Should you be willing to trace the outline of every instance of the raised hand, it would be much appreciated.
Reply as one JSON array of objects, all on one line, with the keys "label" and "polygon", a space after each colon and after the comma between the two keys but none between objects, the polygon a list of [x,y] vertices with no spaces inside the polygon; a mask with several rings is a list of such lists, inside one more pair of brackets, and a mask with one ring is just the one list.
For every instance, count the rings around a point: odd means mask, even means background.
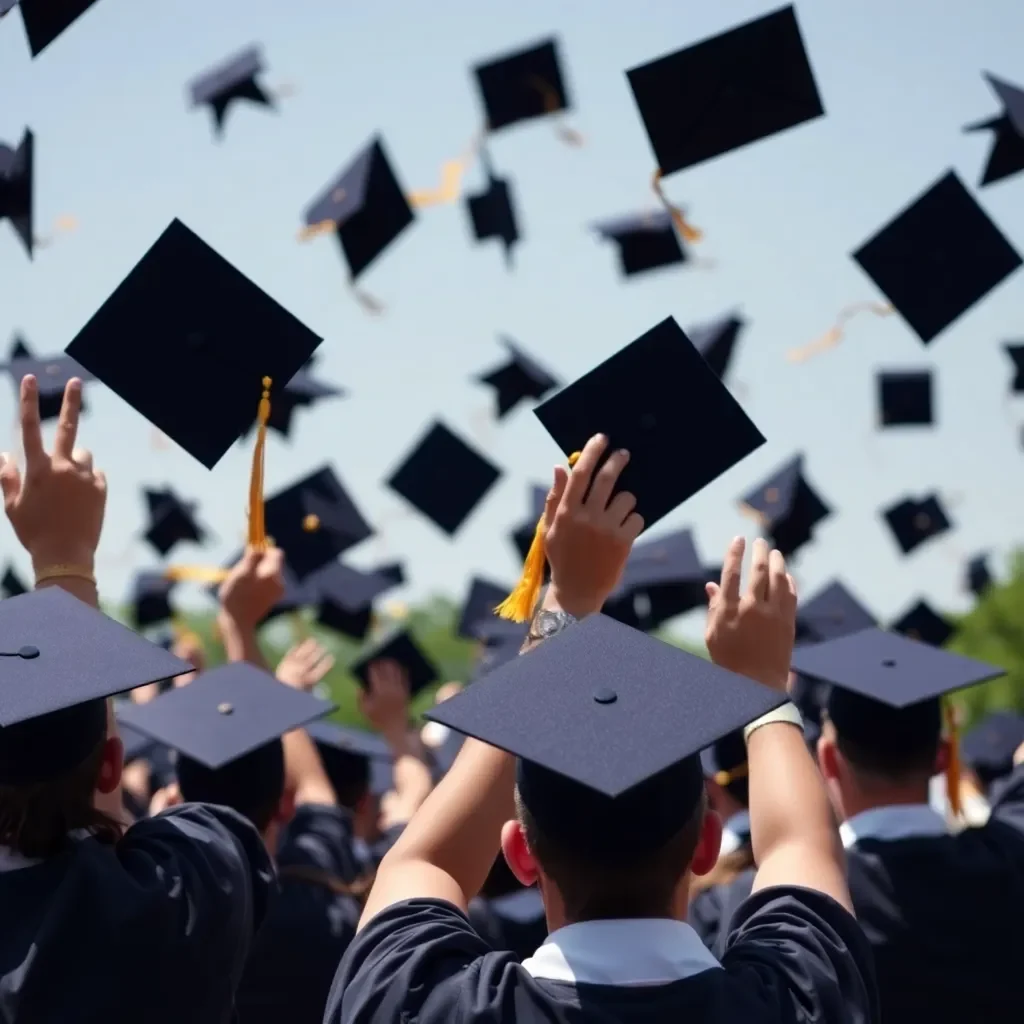
[{"label": "raised hand", "polygon": [[797,599],[795,582],[787,572],[784,558],[778,550],[769,550],[767,543],[759,538],[753,544],[751,572],[746,591],[741,594],[741,569],[745,543],[743,537],[737,537],[730,544],[723,564],[720,584],[710,582],[706,585],[709,607],[705,638],[710,656],[716,664],[782,691],[786,691],[794,642]]},{"label": "raised hand", "polygon": [[278,664],[275,675],[282,683],[305,692],[311,692],[333,667],[335,662],[333,655],[312,636],[300,642],[289,649]]},{"label": "raised hand", "polygon": [[629,461],[629,453],[623,450],[613,452],[598,469],[609,442],[602,434],[589,439],[573,469],[555,466],[553,484],[545,505],[545,551],[551,570],[551,586],[560,607],[578,618],[598,611],[619,582],[633,543],[643,530],[644,520],[635,510],[636,499],[630,492],[614,492],[618,477]]},{"label": "raised hand", "polygon": [[248,548],[240,560],[231,570],[219,589],[219,599],[222,611],[239,630],[253,631],[284,595],[283,568],[283,551],[274,547],[263,552]]},{"label": "raised hand", "polygon": [[359,705],[363,714],[377,730],[387,737],[404,734],[408,730],[409,717],[410,687],[408,673],[401,665],[391,659],[381,659],[370,664],[368,668],[369,688],[359,695]]}]

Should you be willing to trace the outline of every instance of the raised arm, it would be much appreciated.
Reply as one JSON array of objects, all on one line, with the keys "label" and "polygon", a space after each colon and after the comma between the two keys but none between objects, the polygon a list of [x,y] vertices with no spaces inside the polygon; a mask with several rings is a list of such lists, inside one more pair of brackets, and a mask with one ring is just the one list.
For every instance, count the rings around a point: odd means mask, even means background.
[{"label": "raised arm", "polygon": [[270,672],[256,638],[258,626],[283,595],[283,554],[280,549],[272,548],[262,552],[250,548],[246,550],[220,587],[217,623],[228,661],[245,661]]}]

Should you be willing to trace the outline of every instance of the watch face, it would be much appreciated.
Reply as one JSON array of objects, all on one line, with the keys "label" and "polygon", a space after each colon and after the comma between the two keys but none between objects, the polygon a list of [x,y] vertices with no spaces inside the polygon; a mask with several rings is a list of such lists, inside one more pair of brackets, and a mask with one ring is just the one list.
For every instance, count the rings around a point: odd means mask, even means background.
[{"label": "watch face", "polygon": [[549,636],[553,635],[573,622],[574,620],[568,613],[562,612],[542,611],[538,619],[538,632],[543,636]]}]

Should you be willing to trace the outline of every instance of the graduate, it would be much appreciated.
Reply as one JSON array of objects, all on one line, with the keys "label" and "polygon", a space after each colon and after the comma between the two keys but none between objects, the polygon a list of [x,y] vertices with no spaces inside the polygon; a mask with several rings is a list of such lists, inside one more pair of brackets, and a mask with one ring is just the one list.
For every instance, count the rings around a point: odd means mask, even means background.
[{"label": "graduate", "polygon": [[[731,544],[719,584],[711,584],[707,641],[714,665],[597,614],[618,581],[643,522],[632,493],[614,491],[630,456],[620,448],[603,461],[609,441],[599,434],[589,441],[570,472],[558,466],[540,530],[552,578],[521,655],[427,715],[469,735],[455,763],[381,864],[361,917],[359,933],[340,964],[324,1019],[331,1024],[377,1022],[660,1020],[741,1021],[869,1021],[877,1019],[870,952],[851,913],[840,848],[823,785],[804,744],[799,715],[784,695],[794,635],[796,593],[781,555],[756,541],[750,582],[741,596],[742,537]],[[722,822],[707,806],[698,752],[716,738],[746,724],[752,843],[760,866],[754,895],[744,904],[723,957],[716,959],[684,921],[691,876],[709,871],[718,857]],[[522,884],[539,884],[551,934],[522,965],[509,952],[492,952],[471,926],[465,910],[489,873],[499,846]]]},{"label": "graduate", "polygon": [[20,413],[24,473],[10,453],[3,453],[0,477],[7,514],[15,534],[32,558],[36,590],[0,603],[0,641],[4,698],[0,722],[0,1014],[6,1021],[221,1022],[228,1019],[251,939],[263,920],[273,881],[272,864],[255,828],[231,809],[197,804],[181,806],[127,828],[120,786],[124,753],[108,698],[113,694],[175,677],[191,666],[98,612],[94,558],[104,518],[106,479],[87,450],[75,446],[81,402],[81,382],[73,378],[66,387],[52,452],[46,450],[41,436],[37,381],[28,375],[20,383]]}]

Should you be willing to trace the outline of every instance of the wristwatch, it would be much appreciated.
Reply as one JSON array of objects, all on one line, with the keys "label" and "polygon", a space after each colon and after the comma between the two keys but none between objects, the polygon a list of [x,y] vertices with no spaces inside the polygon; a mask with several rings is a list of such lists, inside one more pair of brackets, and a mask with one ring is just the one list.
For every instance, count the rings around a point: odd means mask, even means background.
[{"label": "wristwatch", "polygon": [[578,622],[578,619],[569,613],[561,610],[555,611],[542,609],[534,616],[526,641],[535,643],[549,638],[561,632],[569,626]]}]

